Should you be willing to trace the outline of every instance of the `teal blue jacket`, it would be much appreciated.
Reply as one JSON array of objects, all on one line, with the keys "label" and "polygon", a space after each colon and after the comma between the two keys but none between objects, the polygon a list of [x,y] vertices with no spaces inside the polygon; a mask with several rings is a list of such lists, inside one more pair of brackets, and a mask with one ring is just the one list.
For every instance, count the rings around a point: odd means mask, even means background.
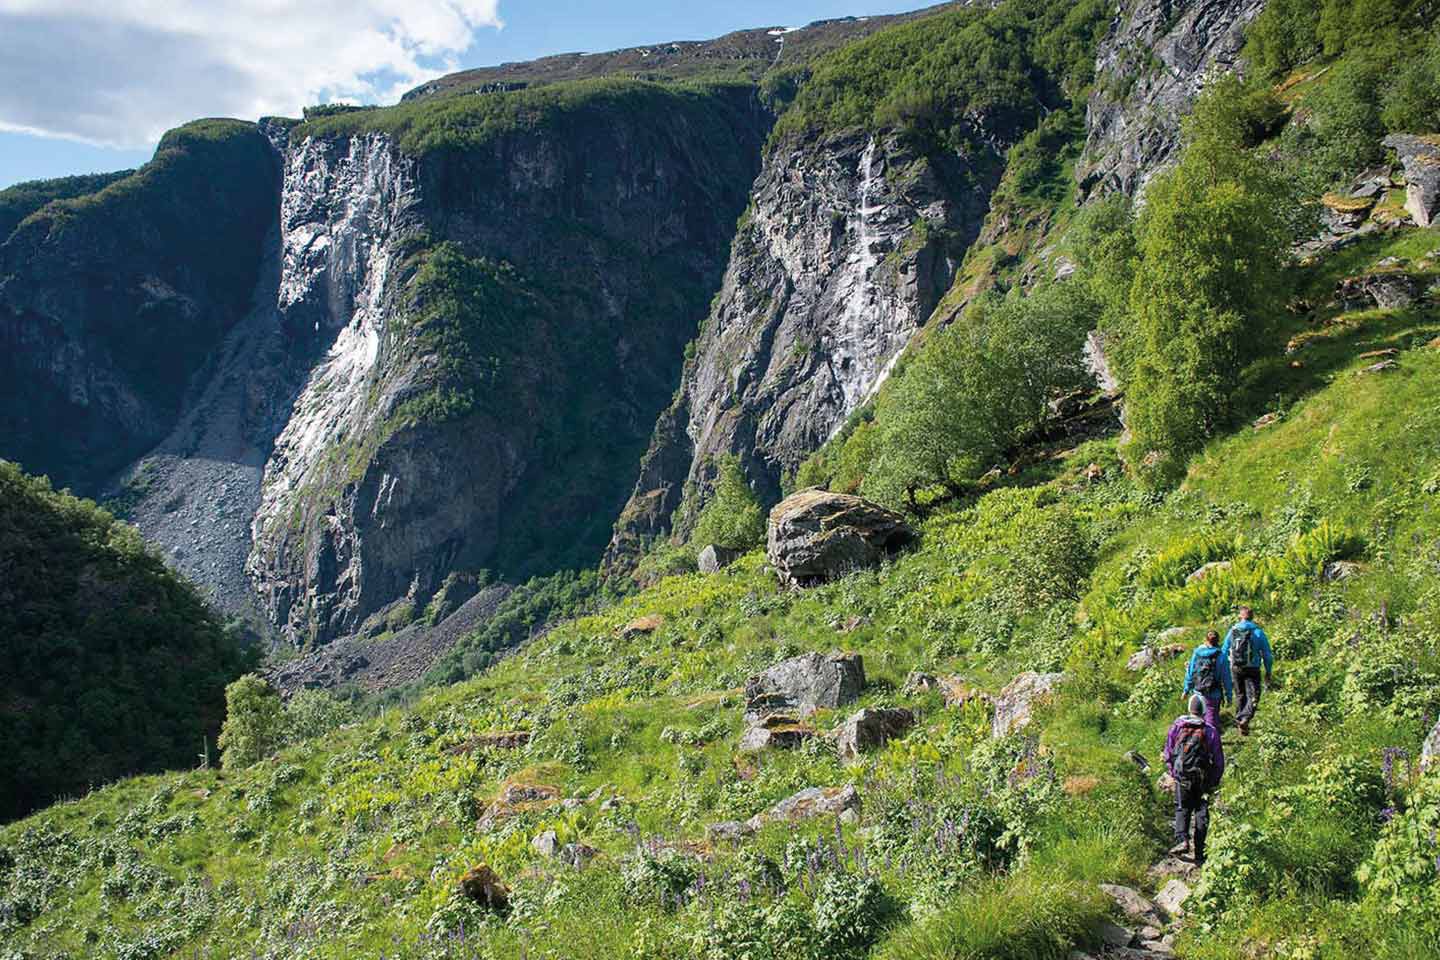
[{"label": "teal blue jacket", "polygon": [[1252,621],[1239,621],[1227,633],[1221,650],[1227,665],[1230,661],[1231,642],[1236,630],[1242,626],[1249,627],[1252,632],[1252,638],[1250,658],[1250,666],[1259,668],[1262,664],[1267,677],[1271,674],[1273,667],[1273,654],[1268,638],[1263,629]]},{"label": "teal blue jacket", "polygon": [[1194,681],[1197,664],[1202,658],[1219,657],[1218,672],[1222,685],[1222,694],[1224,702],[1229,703],[1233,698],[1233,680],[1229,660],[1221,647],[1212,647],[1207,643],[1202,643],[1192,654],[1187,669],[1184,690],[1185,695],[1195,693]]}]

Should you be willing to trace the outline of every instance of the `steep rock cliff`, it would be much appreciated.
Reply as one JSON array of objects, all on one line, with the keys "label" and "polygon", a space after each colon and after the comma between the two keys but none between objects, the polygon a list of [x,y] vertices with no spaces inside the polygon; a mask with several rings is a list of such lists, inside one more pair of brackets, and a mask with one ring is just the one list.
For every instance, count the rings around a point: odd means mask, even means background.
[{"label": "steep rock cliff", "polygon": [[0,246],[0,453],[77,490],[96,493],[110,475],[161,440],[177,422],[187,389],[223,337],[247,313],[261,260],[264,235],[274,222],[278,171],[269,142],[254,124],[231,121],[199,121],[166,134],[149,165],[91,195],[56,200],[29,214]]},{"label": "steep rock cliff", "polygon": [[248,568],[272,622],[297,644],[321,643],[359,631],[383,611],[392,625],[422,608],[450,573],[487,567],[513,577],[597,559],[653,420],[670,395],[683,349],[723,268],[726,248],[754,175],[768,119],[745,87],[721,87],[702,97],[638,83],[621,97],[583,100],[545,123],[513,126],[454,147],[408,149],[404,136],[379,128],[301,134],[288,153],[281,217],[283,262],[278,298],[284,325],[294,336],[313,336],[322,352],[267,463]]},{"label": "steep rock cliff", "polygon": [[1095,87],[1087,105],[1087,142],[1075,173],[1083,194],[1096,196],[1119,192],[1132,196],[1142,189],[1149,176],[1173,159],[1180,144],[1180,121],[1188,114],[1208,75],[1239,69],[1246,26],[1263,10],[1266,0],[1126,0],[1098,52]]},{"label": "steep rock cliff", "polygon": [[983,219],[997,164],[977,168],[957,154],[918,148],[913,139],[892,132],[811,134],[773,144],[734,243],[724,283],[697,341],[676,399],[660,420],[634,492],[619,521],[608,557],[618,563],[672,526],[686,530],[722,456],[737,455],[762,499],[779,500],[782,479],[823,443],[876,391],[898,356],[950,286],[959,255],[973,240]]}]

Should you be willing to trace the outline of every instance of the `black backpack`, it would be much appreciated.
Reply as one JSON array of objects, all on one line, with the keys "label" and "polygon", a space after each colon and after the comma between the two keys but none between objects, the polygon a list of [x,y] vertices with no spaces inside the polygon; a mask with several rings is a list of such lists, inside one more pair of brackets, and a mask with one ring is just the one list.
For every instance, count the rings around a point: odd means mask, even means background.
[{"label": "black backpack", "polygon": [[1230,660],[1233,670],[1248,668],[1255,665],[1251,663],[1253,645],[1252,628],[1238,625],[1233,629],[1231,637]]},{"label": "black backpack", "polygon": [[1174,764],[1176,781],[1192,790],[1204,789],[1208,784],[1210,779],[1213,759],[1206,740],[1206,727],[1202,724],[1185,724],[1181,728],[1177,742]]},{"label": "black backpack", "polygon": [[1203,694],[1212,695],[1221,691],[1223,686],[1219,668],[1220,659],[1218,653],[1197,658],[1193,679],[1194,690]]}]

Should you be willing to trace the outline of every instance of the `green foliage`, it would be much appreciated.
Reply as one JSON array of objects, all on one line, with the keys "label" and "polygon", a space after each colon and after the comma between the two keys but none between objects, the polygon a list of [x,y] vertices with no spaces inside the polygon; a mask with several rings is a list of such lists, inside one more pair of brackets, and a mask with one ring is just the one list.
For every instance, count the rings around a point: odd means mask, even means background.
[{"label": "green foliage", "polygon": [[316,689],[303,689],[294,693],[284,705],[283,716],[283,731],[287,743],[298,743],[305,740],[330,734],[357,718],[352,706],[327,691]]},{"label": "green foliage", "polygon": [[1319,4],[1302,0],[1271,0],[1247,30],[1245,55],[1264,79],[1277,79],[1322,53],[1329,57],[1339,57],[1347,53],[1361,53],[1372,58],[1390,56],[1412,43],[1414,38],[1433,23],[1434,9],[1428,0],[1325,0]]},{"label": "green foliage", "polygon": [[1126,453],[1128,463],[1147,484],[1163,485],[1178,479],[1189,455],[1230,422],[1238,378],[1249,356],[1266,348],[1275,335],[1269,324],[1285,291],[1284,265],[1296,227],[1290,214],[1294,203],[1289,184],[1267,162],[1243,149],[1246,131],[1233,104],[1241,89],[1234,78],[1213,84],[1187,124],[1187,147],[1177,168],[1155,179],[1147,191],[1147,205],[1138,225],[1138,261],[1130,295],[1136,354],[1127,388],[1127,423],[1133,434]]},{"label": "green foliage", "polygon": [[1367,896],[1389,917],[1418,917],[1431,936],[1440,936],[1440,919],[1434,909],[1440,890],[1440,848],[1436,836],[1440,829],[1440,773],[1432,772],[1423,776],[1405,798],[1405,809],[1390,820],[1375,847],[1373,855],[1359,871],[1358,876]]},{"label": "green foliage", "polygon": [[811,75],[777,127],[777,137],[809,130],[897,127],[910,130],[930,141],[955,147],[972,146],[974,118],[985,118],[1014,138],[1033,126],[1044,108],[1057,106],[1064,98],[1078,98],[1092,78],[1095,46],[1104,31],[1107,14],[1104,4],[1092,0],[1070,5],[1047,4],[1036,0],[1008,0],[994,8],[959,8],[888,29],[822,58],[811,66]]},{"label": "green foliage", "polygon": [[878,456],[863,484],[865,494],[885,503],[915,507],[917,491],[937,484],[955,492],[994,466],[1008,448],[1047,417],[1051,398],[1084,382],[1080,348],[1090,317],[1089,303],[1080,287],[1061,283],[1024,298],[1014,297],[986,305],[976,316],[932,333],[876,416]]},{"label": "green foliage", "polygon": [[1440,129],[1440,37],[1435,37],[1422,53],[1404,62],[1383,94],[1381,120],[1387,130],[1393,132],[1432,132]]},{"label": "green foliage", "polygon": [[22,221],[52,201],[76,198],[95,193],[116,182],[133,175],[134,169],[112,173],[72,176],[48,180],[23,182],[0,191],[0,243],[4,242]]},{"label": "green foliage", "polygon": [[136,772],[191,766],[221,724],[224,684],[243,670],[251,657],[196,592],[145,546],[137,532],[94,504],[51,489],[46,479],[26,477],[15,465],[0,461],[0,637],[0,673],[6,678],[0,694],[0,739],[7,745],[0,766],[0,819],[10,819],[69,794]]},{"label": "green foliage", "polygon": [[427,674],[424,685],[440,685],[459,682],[489,667],[496,654],[519,645],[549,622],[570,618],[592,610],[603,595],[600,579],[594,571],[563,571],[549,576],[533,578],[515,588],[498,604],[494,614],[477,630],[464,637],[440,658]]},{"label": "green foliage", "polygon": [[1319,36],[1320,6],[1310,0],[1270,0],[1247,30],[1244,53],[1247,60],[1260,75],[1268,79],[1279,79],[1295,67],[1318,55],[1322,48]]},{"label": "green foliage", "polygon": [[748,550],[763,543],[766,530],[766,519],[763,509],[748,484],[738,459],[732,456],[722,458],[718,465],[714,494],[702,510],[690,538],[691,544],[700,546],[714,544],[735,550]]},{"label": "green foliage", "polygon": [[560,117],[578,126],[594,123],[604,124],[667,111],[713,108],[716,97],[747,91],[749,86],[733,82],[708,83],[698,82],[662,84],[636,80],[610,78],[550,84],[545,86],[488,94],[408,101],[382,109],[341,112],[312,117],[307,111],[306,121],[291,131],[292,140],[381,130],[396,138],[403,152],[417,156],[478,150],[502,135],[552,126]]},{"label": "green foliage", "polygon": [[469,256],[455,243],[446,242],[425,251],[408,289],[408,322],[402,325],[405,348],[435,358],[426,371],[427,390],[405,401],[398,414],[403,418],[426,424],[460,419],[478,408],[496,414],[520,389],[513,366],[523,354],[524,335],[535,304],[512,266]]},{"label": "green foliage", "polygon": [[252,765],[267,757],[282,745],[285,733],[284,709],[277,694],[264,678],[254,674],[247,674],[226,686],[226,717],[218,741],[225,769],[237,769]]}]

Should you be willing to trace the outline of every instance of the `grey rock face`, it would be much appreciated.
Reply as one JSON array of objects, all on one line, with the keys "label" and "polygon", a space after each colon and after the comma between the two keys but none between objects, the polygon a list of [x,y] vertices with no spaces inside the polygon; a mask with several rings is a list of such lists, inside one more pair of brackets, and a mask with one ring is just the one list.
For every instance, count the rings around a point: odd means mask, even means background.
[{"label": "grey rock face", "polygon": [[1402,309],[1411,305],[1419,298],[1420,292],[1418,279],[1405,273],[1396,271],[1385,271],[1345,278],[1337,286],[1336,299],[1348,309],[1368,309],[1375,306],[1384,309]]},{"label": "grey rock face", "polygon": [[876,564],[913,538],[914,533],[902,516],[858,497],[819,490],[807,490],[793,495],[776,506],[770,513],[767,535],[767,556],[783,582],[799,586],[820,583]]},{"label": "grey rock face", "polygon": [[712,544],[706,546],[699,552],[697,560],[698,569],[701,573],[710,574],[718,573],[736,560],[740,556],[740,552],[718,545]]},{"label": "grey rock face", "polygon": [[902,734],[914,724],[915,718],[913,712],[904,708],[865,708],[848,717],[839,730],[836,741],[837,751],[842,759],[854,759],[864,752],[881,746]]},{"label": "grey rock face", "polygon": [[747,720],[754,724],[773,714],[787,714],[806,717],[820,709],[832,709],[852,702],[858,698],[865,685],[863,659],[857,654],[825,654],[813,653],[783,661],[748,679],[745,686]]},{"label": "grey rock face", "polygon": [[1440,136],[1419,136],[1407,134],[1395,134],[1386,138],[1383,143],[1397,152],[1403,165],[1407,194],[1406,208],[1417,225],[1423,227],[1431,226],[1440,214]]},{"label": "grey rock face", "polygon": [[1043,673],[1027,672],[1019,675],[1003,689],[996,702],[992,726],[992,736],[998,738],[1020,730],[1029,724],[1034,706],[1039,700],[1052,694],[1065,677],[1063,673]]},{"label": "grey rock face", "polygon": [[[0,455],[85,496],[97,496],[118,471],[166,438],[179,421],[192,379],[202,371],[211,353],[246,314],[259,272],[266,234],[274,225],[280,171],[268,141],[255,125],[228,121],[231,131],[218,140],[186,145],[181,131],[171,131],[146,170],[93,197],[46,206],[0,239]],[[211,177],[226,178],[219,190]]]},{"label": "grey rock face", "polygon": [[1098,52],[1095,88],[1087,105],[1087,144],[1075,171],[1083,193],[1095,197],[1117,192],[1134,196],[1157,170],[1173,159],[1179,145],[1180,123],[1202,89],[1207,76],[1239,68],[1245,29],[1264,7],[1266,0],[1127,0]]},{"label": "grey rock face", "polygon": [[[306,139],[289,147],[282,210],[283,267],[277,299],[286,330],[311,342],[318,357],[267,462],[247,569],[269,618],[292,644],[315,645],[356,634],[399,600],[421,609],[450,573],[528,564],[538,542],[570,541],[577,518],[612,514],[624,497],[627,479],[595,455],[557,449],[556,435],[572,430],[581,446],[604,443],[606,456],[639,457],[648,425],[670,395],[680,358],[707,289],[718,281],[734,220],[756,168],[765,125],[749,104],[715,103],[716,127],[703,130],[684,110],[615,124],[579,113],[549,127],[513,132],[475,149],[411,157],[382,132]],[[426,418],[407,414],[407,400],[428,395],[442,366],[433,347],[415,339],[406,323],[414,252],[447,241],[469,257],[510,264],[528,302],[525,355],[508,362],[503,402],[473,404],[461,414]],[[575,347],[577,317],[604,346],[580,354]],[[708,154],[706,137],[723,137],[728,154]],[[568,409],[583,410],[587,423],[555,422]],[[558,477],[557,462],[588,472]]]},{"label": "grey rock face", "polygon": [[607,561],[620,565],[645,543],[674,529],[686,531],[714,481],[717,457],[736,454],[763,502],[779,500],[781,478],[838,431],[848,416],[875,393],[901,352],[950,286],[959,254],[978,235],[992,183],[955,157],[920,155],[894,135],[848,135],[783,141],[771,151],[751,193],[751,206],[734,241],[723,285],[701,332],[673,405],[660,417],[631,498],[616,527]]}]

